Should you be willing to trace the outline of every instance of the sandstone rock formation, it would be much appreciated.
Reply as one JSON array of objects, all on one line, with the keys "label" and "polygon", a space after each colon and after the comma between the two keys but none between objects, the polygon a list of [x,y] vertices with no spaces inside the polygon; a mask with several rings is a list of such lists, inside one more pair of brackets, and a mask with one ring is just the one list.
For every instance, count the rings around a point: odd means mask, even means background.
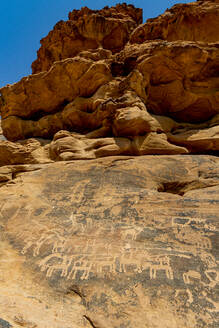
[{"label": "sandstone rock formation", "polygon": [[[110,138],[125,137],[132,143],[132,138],[140,135],[146,138],[152,133],[154,140],[167,140],[166,154],[171,154],[173,148],[182,152],[179,146],[185,147],[183,152],[197,153],[218,150],[218,130],[216,126],[212,131],[213,125],[218,125],[219,101],[219,88],[218,69],[219,47],[217,42],[212,43],[188,41],[171,41],[161,40],[145,41],[140,44],[134,44],[133,35],[139,31],[137,27],[131,36],[130,43],[123,44],[123,49],[114,54],[110,50],[101,48],[78,52],[76,57],[54,62],[48,72],[43,72],[26,77],[16,84],[7,86],[1,89],[1,110],[3,131],[6,138],[12,141],[33,137],[52,138],[59,130],[68,130],[82,134],[86,134],[86,138],[97,138],[106,137]],[[136,24],[140,22],[140,11],[131,6],[119,5],[114,8],[107,8],[99,12],[94,12],[85,8],[81,11],[75,11],[70,15],[72,20],[78,23],[82,20],[86,22],[95,17],[104,17],[108,20],[118,21],[130,19]],[[211,13],[218,15],[218,3],[208,2],[200,2],[184,5],[174,6],[171,12],[178,17],[180,12],[184,17],[190,13],[195,27],[196,25],[193,15],[196,7],[207,18]],[[53,46],[53,40],[48,35],[47,39],[48,45]],[[158,154],[159,145],[154,147],[154,154]],[[94,28],[93,24],[89,31],[92,35]],[[132,146],[134,156],[138,153]],[[47,63],[47,59],[43,58],[42,63]],[[140,28],[146,28],[150,22]],[[161,15],[157,20],[163,20]]]},{"label": "sandstone rock formation", "polygon": [[0,128],[0,327],[59,328],[217,328],[217,286],[219,279],[217,241],[218,237],[219,163],[219,67],[218,0],[210,0],[176,5],[160,16],[142,25],[142,10],[125,4],[97,11],[84,8],[70,12],[68,21],[59,22],[41,42],[37,60],[32,64],[33,74],[12,85],[8,85],[0,89],[0,108],[2,131]]},{"label": "sandstone rock formation", "polygon": [[4,139],[3,132],[1,126],[1,119],[0,121],[0,140],[4,140],[5,138]]},{"label": "sandstone rock formation", "polygon": [[90,9],[86,7],[82,8],[82,10],[74,10],[69,13],[69,20],[65,22],[63,21],[58,22],[48,36],[41,40],[42,45],[38,52],[38,58],[32,65],[33,73],[36,73],[47,70],[50,68],[54,61],[59,61],[63,59],[76,56],[81,51],[89,49],[96,49],[100,47],[111,50],[114,53],[120,51],[128,40],[130,34],[136,26],[142,22],[142,10],[134,8],[132,5],[119,4],[111,8],[106,7],[102,10],[99,11]]},{"label": "sandstone rock formation", "polygon": [[160,39],[170,41],[182,40],[193,41],[214,42],[219,40],[219,0],[202,0],[185,4],[176,4],[171,9],[167,9],[165,13],[156,18],[148,19],[146,23],[138,27],[132,34],[130,39],[131,43],[141,43],[148,40]]}]

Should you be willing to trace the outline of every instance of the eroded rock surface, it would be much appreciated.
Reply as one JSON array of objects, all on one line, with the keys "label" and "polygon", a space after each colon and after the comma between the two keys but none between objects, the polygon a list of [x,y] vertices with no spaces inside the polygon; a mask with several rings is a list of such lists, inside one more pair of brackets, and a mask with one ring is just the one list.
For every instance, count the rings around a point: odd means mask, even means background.
[{"label": "eroded rock surface", "polygon": [[1,187],[0,199],[1,233],[0,241],[1,255],[0,306],[2,319],[14,327],[24,326],[45,328],[50,327],[93,327],[167,328],[216,327],[217,299],[216,287],[218,279],[217,263],[218,259],[217,244],[219,184],[219,159],[212,156],[178,155],[176,156],[144,156],[136,158],[112,157],[88,161],[61,162],[45,165],[40,169],[35,166],[35,171],[16,174],[13,181]]},{"label": "eroded rock surface", "polygon": [[38,56],[37,60],[32,65],[32,70],[34,74],[49,69],[54,61],[76,56],[81,51],[89,49],[97,49],[98,47],[102,47],[111,51],[114,53],[120,51],[128,41],[130,34],[136,26],[142,22],[142,9],[135,9],[133,5],[119,4],[114,7],[109,8],[107,7],[99,11],[90,9],[86,7],[82,8],[82,10],[74,10],[69,13],[69,21],[61,21],[57,23],[52,31],[46,37],[41,40],[42,45],[37,54]]},{"label": "eroded rock surface", "polygon": [[[138,27],[131,37],[131,43],[124,42],[117,54],[112,55],[111,49],[93,48],[87,45],[84,50],[76,46],[77,53],[67,55],[76,57],[53,62],[58,59],[51,58],[49,71],[36,74],[23,78],[20,82],[1,88],[1,104],[2,126],[5,137],[12,141],[33,137],[52,139],[59,130],[66,130],[86,135],[86,138],[117,138],[123,137],[128,139],[139,136],[166,140],[171,148],[182,146],[186,152],[198,153],[203,152],[218,151],[219,80],[218,76],[219,58],[219,42],[210,43],[204,42],[185,41],[172,39],[167,37],[165,41],[147,39],[156,39],[150,28],[151,38],[147,37],[140,43],[132,38],[138,31]],[[130,5],[120,5],[97,12],[85,8],[80,11],[73,11],[70,15],[70,21],[61,23],[83,24],[85,33],[90,33],[95,39],[99,29],[98,25],[84,23],[92,20],[103,20],[102,30],[111,29],[107,22],[109,20],[118,25],[124,21],[140,24],[141,18],[141,11]],[[170,11],[174,17],[189,17],[193,20],[196,12],[202,25],[210,14],[218,15],[218,2],[206,1],[183,5],[176,5]],[[168,10],[164,15],[154,20],[157,24],[164,19],[172,23]],[[53,36],[57,28],[44,41],[53,48]],[[214,26],[214,20],[209,18],[209,26]],[[188,30],[194,35],[192,28],[188,25]],[[131,154],[136,155],[135,146]],[[124,24],[124,27],[130,36],[130,32]],[[216,41],[217,37],[213,40],[209,39],[206,41]],[[170,153],[167,146],[166,155]],[[163,22],[160,28],[164,31]],[[65,58],[63,49],[63,55],[59,59]],[[145,28],[149,22],[140,28]],[[180,35],[175,37],[180,40]]]},{"label": "eroded rock surface", "polygon": [[85,8],[71,12],[68,21],[58,23],[43,41],[37,59],[32,66],[33,74],[12,85],[0,89],[0,106],[2,131],[0,127],[0,327],[57,328],[216,328],[218,305],[217,289],[219,280],[218,259],[219,159],[219,83],[218,0],[176,5],[160,16],[141,25],[142,11],[126,4],[95,11]]},{"label": "eroded rock surface", "polygon": [[180,40],[193,41],[214,42],[219,40],[219,1],[209,0],[205,1],[200,1],[184,4],[176,4],[171,8],[166,10],[164,14],[152,19],[148,19],[146,23],[139,26],[132,34],[130,39],[132,43],[141,43],[148,40],[160,39],[170,41]]},{"label": "eroded rock surface", "polygon": [[[80,56],[55,63],[49,71],[28,77],[13,85],[1,89],[2,98],[2,125],[5,136],[11,141],[32,137],[52,138],[58,130],[68,130],[86,134],[88,138],[105,137],[126,137],[144,135],[155,133],[165,133],[170,144],[179,145],[178,140],[173,135],[183,128],[189,134],[195,134],[197,142],[205,136],[206,142],[202,144],[204,148],[189,146],[189,137],[184,145],[189,152],[198,152],[212,150],[218,150],[218,143],[214,141],[218,136],[218,129],[214,127],[214,135],[209,130],[214,125],[218,125],[219,101],[218,55],[219,49],[217,43],[211,44],[199,44],[192,42],[177,41],[173,42],[153,41],[127,47],[113,58],[113,62],[100,60],[88,59],[88,53]],[[132,57],[132,69],[129,75],[125,74],[125,68]],[[120,68],[120,76],[115,77],[116,69]]]}]

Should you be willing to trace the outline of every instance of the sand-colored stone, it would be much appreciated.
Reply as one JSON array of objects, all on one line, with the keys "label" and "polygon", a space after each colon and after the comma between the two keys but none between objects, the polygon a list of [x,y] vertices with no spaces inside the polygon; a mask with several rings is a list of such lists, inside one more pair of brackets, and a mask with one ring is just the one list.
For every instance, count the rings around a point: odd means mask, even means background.
[{"label": "sand-colored stone", "polygon": [[[64,105],[72,100],[77,96],[89,97],[103,84],[107,82],[112,78],[108,66],[103,61],[95,62],[88,59],[76,57],[55,63],[51,69],[47,72],[32,75],[23,78],[20,82],[1,88],[1,93],[2,109],[1,107],[2,120],[10,116],[17,116],[23,118],[39,117],[48,113],[60,110]],[[2,124],[4,131],[4,120]]]},{"label": "sand-colored stone", "polygon": [[74,10],[69,13],[69,20],[59,22],[55,25],[53,30],[47,36],[41,40],[41,47],[38,51],[37,56],[38,56],[37,60],[33,62],[32,67],[33,74],[48,70],[54,62],[64,59],[76,56],[79,52],[90,49],[97,49],[98,47],[102,47],[111,51],[114,53],[120,51],[128,41],[130,34],[138,24],[142,23],[142,10],[138,9],[131,5],[119,4],[114,7],[109,8],[105,8],[101,10],[90,10],[89,8],[85,7],[80,10]]},{"label": "sand-colored stone", "polygon": [[139,26],[135,29],[130,38],[130,43],[141,43],[147,40],[153,40],[158,39],[170,41],[182,40],[189,41],[195,41],[214,42],[219,40],[219,1],[198,1],[185,4],[180,3],[175,5],[156,18],[148,19],[146,23]]},{"label": "sand-colored stone", "polygon": [[0,140],[0,166],[15,164],[27,164],[48,163],[52,161],[49,158],[49,149],[46,142],[42,140],[41,142],[33,138],[25,140],[18,142],[12,142],[5,140]]},{"label": "sand-colored stone", "polygon": [[173,143],[176,144],[186,147],[192,152],[202,153],[210,151],[214,151],[219,149],[219,127],[218,125],[207,129],[202,129],[194,130],[182,129],[176,130],[174,134],[169,134],[168,136],[168,140]]},{"label": "sand-colored stone", "polygon": [[152,42],[145,42],[139,45],[134,45],[128,46],[116,57],[117,61],[124,65],[127,59],[133,58],[133,67],[141,73],[147,90],[144,101],[148,110],[158,115],[162,115],[169,116],[181,122],[191,122],[196,123],[207,120],[219,112],[219,95],[218,60],[219,56],[218,43],[207,44],[181,41],[170,42],[162,41],[154,41]]},{"label": "sand-colored stone", "polygon": [[[217,19],[219,2],[211,0],[175,6],[164,14],[135,29],[141,22],[142,11],[126,4],[97,11],[86,9],[70,12],[68,22],[59,22],[43,41],[37,59],[33,64],[34,74],[0,90],[0,105],[2,132],[0,129],[0,327],[11,328],[217,328],[217,289],[219,280],[218,267],[219,171],[219,92],[218,63],[219,53]],[[148,40],[140,41],[149,33]]]},{"label": "sand-colored stone", "polygon": [[0,267],[1,276],[0,283],[0,322],[14,327],[69,328],[107,327],[117,328],[121,326],[140,328],[197,328],[216,327],[217,323],[216,314],[217,310],[216,291],[218,278],[217,255],[219,164],[216,156],[184,155],[169,156],[111,157],[87,161],[83,160],[48,164],[37,168],[33,165],[33,171],[13,175],[13,179],[2,185],[0,195],[0,216],[1,220],[0,241],[1,256]]},{"label": "sand-colored stone", "polygon": [[[108,59],[102,61],[79,57],[58,62],[52,67],[48,73],[41,73],[25,78],[16,84],[1,89],[2,97],[2,103],[1,110],[3,119],[2,124],[4,134],[10,141],[33,137],[51,138],[60,130],[68,130],[80,133],[89,133],[89,137],[125,137],[141,135],[152,132],[168,132],[168,127],[163,126],[170,123],[170,117],[175,120],[174,126],[195,123],[197,127],[191,125],[191,129],[197,129],[200,122],[206,123],[219,112],[219,80],[217,76],[218,54],[218,45],[179,41],[173,42],[154,41],[144,43],[138,46],[134,45],[127,46],[121,53],[115,56],[114,62],[125,68],[127,58],[135,58],[133,69],[127,76],[112,77],[110,72]],[[158,116],[163,118],[162,128],[157,120]],[[75,70],[74,74],[69,74]]]},{"label": "sand-colored stone", "polygon": [[84,135],[80,135],[75,133],[71,133],[67,131],[59,131],[55,136],[49,147],[50,153],[50,158],[53,160],[62,160],[87,159],[92,159],[102,157],[120,155],[135,155],[158,154],[184,154],[189,152],[186,148],[169,143],[165,134],[148,133],[146,136],[137,136],[130,138],[116,137],[112,138],[94,138],[90,139],[85,137]]}]

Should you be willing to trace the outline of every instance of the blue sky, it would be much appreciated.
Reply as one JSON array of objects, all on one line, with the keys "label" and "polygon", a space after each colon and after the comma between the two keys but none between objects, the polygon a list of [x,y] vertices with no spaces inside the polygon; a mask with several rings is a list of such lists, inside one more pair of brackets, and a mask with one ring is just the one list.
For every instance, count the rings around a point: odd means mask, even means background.
[{"label": "blue sky", "polygon": [[[40,46],[39,42],[42,37],[46,36],[58,20],[67,20],[68,12],[74,9],[79,9],[84,6],[94,9],[100,9],[107,5],[111,6],[124,1],[114,0],[109,1],[105,0],[20,0],[0,0],[1,5],[0,16],[0,42],[1,46],[0,51],[0,88],[8,83],[13,83],[18,81],[24,76],[31,74],[31,64],[36,58],[36,52]],[[164,12],[166,8],[170,8],[174,4],[183,2],[187,3],[192,1],[164,0],[139,0],[129,1],[125,1],[143,9],[144,15],[144,21],[148,18],[155,17]]]}]

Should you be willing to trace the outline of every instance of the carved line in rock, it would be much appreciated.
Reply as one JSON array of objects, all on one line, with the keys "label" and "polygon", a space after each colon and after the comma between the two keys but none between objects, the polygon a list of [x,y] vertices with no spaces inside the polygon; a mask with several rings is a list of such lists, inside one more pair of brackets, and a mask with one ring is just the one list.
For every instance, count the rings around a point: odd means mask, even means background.
[{"label": "carved line in rock", "polygon": [[[94,276],[99,276],[107,274],[132,273],[148,273],[151,280],[157,279],[157,274],[161,272],[165,274],[166,279],[174,280],[174,269],[171,264],[171,257],[179,257],[187,259],[192,259],[189,250],[176,253],[167,252],[166,254],[153,255],[157,252],[155,247],[148,248],[140,248],[136,243],[140,234],[144,232],[144,227],[140,226],[133,227],[129,225],[124,225],[120,227],[116,228],[109,224],[104,226],[102,222],[95,221],[90,217],[84,218],[83,214],[78,214],[72,213],[65,219],[69,226],[67,237],[60,228],[54,226],[49,228],[37,220],[30,219],[33,215],[33,210],[30,206],[24,209],[21,204],[14,213],[12,218],[20,217],[25,209],[31,227],[36,226],[41,233],[39,238],[33,232],[27,236],[27,230],[21,232],[16,237],[24,243],[21,253],[26,254],[31,250],[34,257],[43,256],[43,248],[51,247],[51,253],[37,261],[41,271],[46,273],[46,277],[51,277],[58,273],[63,278],[70,280],[78,279],[85,280]],[[210,240],[199,231],[197,229],[206,229],[211,234],[216,231],[214,225],[210,224],[205,220],[200,218],[182,217],[173,217],[169,220],[172,226],[172,230],[180,242],[190,244],[196,247],[195,253],[205,265],[205,270],[203,274],[195,270],[191,269],[182,273],[182,279],[185,285],[190,285],[199,281],[201,285],[214,288],[218,282],[219,274],[216,268],[217,262],[212,254],[208,253],[212,246]],[[115,235],[121,239],[118,245],[114,245]],[[44,216],[49,213],[48,207],[43,213]],[[5,203],[1,209],[0,215],[7,205]],[[91,232],[95,232],[93,238],[90,237]],[[81,195],[78,200],[80,204],[82,200]],[[101,248],[101,255],[98,254]],[[206,277],[204,282],[203,275]],[[105,239],[101,240],[104,235]],[[110,254],[114,251],[115,254]],[[200,249],[203,250],[201,254]]]},{"label": "carved line in rock", "polygon": [[[143,227],[125,227],[120,232],[120,236],[123,243],[117,251],[117,255],[113,256],[109,255],[113,247],[113,241],[105,241],[101,243],[98,238],[107,232],[112,237],[114,233],[119,231],[114,229],[108,230],[108,228],[94,224],[91,218],[86,218],[85,223],[76,221],[81,218],[80,214],[78,217],[72,213],[67,220],[72,223],[69,232],[76,238],[73,240],[69,240],[61,234],[59,229],[47,229],[38,240],[34,235],[28,237],[24,240],[25,244],[21,252],[25,254],[32,248],[34,257],[40,255],[40,250],[45,246],[52,246],[52,253],[40,260],[38,264],[42,272],[46,272],[46,276],[50,277],[55,273],[60,272],[60,276],[69,279],[74,279],[78,278],[82,280],[87,279],[92,275],[110,273],[116,274],[117,273],[134,272],[141,273],[146,270],[149,270],[149,275],[150,279],[156,279],[158,272],[163,271],[167,279],[174,280],[174,274],[170,262],[170,253],[156,256],[148,254],[148,249],[136,249],[135,245],[131,246],[130,243],[135,242],[139,234],[143,231]],[[193,269],[183,273],[182,277],[185,284],[190,284],[195,280],[201,280],[201,274]],[[194,244],[197,248],[201,247],[205,249],[211,249],[210,244],[203,244],[204,238],[201,240],[202,245],[196,242],[192,243],[194,236],[184,238],[183,233],[176,231],[176,235],[181,235],[181,242],[186,242]],[[204,271],[209,281],[209,286],[215,286],[216,282],[212,277],[212,273],[217,274],[211,264],[211,269]],[[192,223],[206,226],[205,220],[188,218],[183,218],[187,226]],[[182,229],[182,224],[179,223],[179,218],[172,218],[172,225]],[[94,238],[89,238],[89,230],[95,228],[96,234]],[[190,258],[191,256],[184,254],[172,254],[172,256],[176,256],[184,258]],[[101,256],[96,255],[100,246],[103,251]],[[211,254],[208,255],[212,257],[211,262],[216,262]]]}]

